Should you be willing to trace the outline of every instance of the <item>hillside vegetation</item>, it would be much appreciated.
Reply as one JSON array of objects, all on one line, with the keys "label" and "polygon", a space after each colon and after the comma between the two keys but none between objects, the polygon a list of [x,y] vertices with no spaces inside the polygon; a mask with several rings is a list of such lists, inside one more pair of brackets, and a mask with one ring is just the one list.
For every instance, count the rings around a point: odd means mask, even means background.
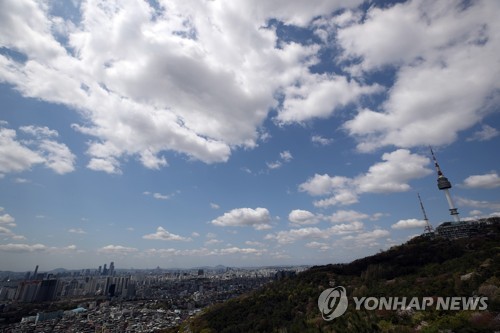
[{"label": "hillside vegetation", "polygon": [[[314,267],[296,276],[274,282],[254,292],[211,307],[174,330],[181,332],[221,333],[238,332],[422,332],[491,332],[500,330],[500,224],[496,223],[480,236],[456,240],[417,238],[383,252],[345,264],[336,264]],[[353,297],[371,297],[390,296],[409,297],[488,296],[488,309],[472,311],[440,310],[429,308],[424,311],[366,310],[355,310]],[[330,321],[323,320],[317,304],[319,294],[333,284],[345,286],[350,306],[345,314]]]}]

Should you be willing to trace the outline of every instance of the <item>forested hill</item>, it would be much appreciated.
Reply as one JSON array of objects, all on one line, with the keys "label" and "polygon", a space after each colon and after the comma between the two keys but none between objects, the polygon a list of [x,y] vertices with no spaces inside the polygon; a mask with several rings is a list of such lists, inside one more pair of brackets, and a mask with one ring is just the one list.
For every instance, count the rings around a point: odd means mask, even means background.
[{"label": "forested hill", "polygon": [[[296,276],[274,282],[257,291],[211,307],[174,330],[182,332],[380,332],[487,332],[500,331],[500,224],[496,223],[479,236],[454,240],[418,237],[404,244],[374,255],[345,264],[339,264],[314,267]],[[415,297],[488,296],[488,310],[465,311],[439,310],[433,308],[419,311],[371,310],[355,310],[353,297]],[[318,298],[322,291],[334,284],[346,288],[349,304],[346,314],[331,321],[324,321],[318,309]]]}]

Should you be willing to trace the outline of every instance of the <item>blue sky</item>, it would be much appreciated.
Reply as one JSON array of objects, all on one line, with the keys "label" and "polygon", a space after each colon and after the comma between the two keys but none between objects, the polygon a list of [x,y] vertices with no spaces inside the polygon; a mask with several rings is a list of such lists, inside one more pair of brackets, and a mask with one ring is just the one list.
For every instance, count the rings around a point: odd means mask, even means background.
[{"label": "blue sky", "polygon": [[433,146],[444,173],[453,182],[452,194],[463,220],[500,214],[499,141],[500,41],[499,2],[411,1],[404,2],[320,1],[241,1],[49,1],[7,0],[0,3],[0,213],[0,269],[24,271],[40,264],[40,269],[95,267],[113,260],[118,268],[185,267],[222,264],[233,266],[346,262],[404,242],[423,231],[423,218],[416,195],[420,193],[432,225],[451,220],[444,194],[439,192],[428,146]]}]

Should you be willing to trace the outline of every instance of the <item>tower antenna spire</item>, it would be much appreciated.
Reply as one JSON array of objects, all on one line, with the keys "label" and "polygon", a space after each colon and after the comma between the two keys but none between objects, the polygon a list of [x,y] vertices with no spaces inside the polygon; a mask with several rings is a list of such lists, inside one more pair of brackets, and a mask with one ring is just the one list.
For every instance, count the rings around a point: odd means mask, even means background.
[{"label": "tower antenna spire", "polygon": [[424,217],[424,222],[425,220],[426,225],[424,228],[425,233],[431,233],[433,232],[433,228],[430,224],[423,204],[420,196],[418,192],[417,194],[422,212]]},{"label": "tower antenna spire", "polygon": [[429,146],[434,163],[438,176],[437,181],[438,189],[444,191],[446,198],[448,202],[450,214],[451,214],[455,222],[460,222],[458,210],[455,206],[453,202],[452,198],[449,192],[449,190],[452,186],[450,182],[444,175],[438,163],[435,155],[431,147]]}]

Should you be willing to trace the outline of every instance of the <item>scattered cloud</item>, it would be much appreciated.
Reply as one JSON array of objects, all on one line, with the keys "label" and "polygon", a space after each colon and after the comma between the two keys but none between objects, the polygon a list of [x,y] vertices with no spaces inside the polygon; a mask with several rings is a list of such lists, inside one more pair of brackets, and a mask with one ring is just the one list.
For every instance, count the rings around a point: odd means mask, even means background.
[{"label": "scattered cloud", "polygon": [[363,246],[379,246],[378,240],[382,238],[387,238],[390,236],[390,232],[386,230],[380,229],[375,229],[375,230],[359,233],[355,235],[350,235],[343,237],[343,240],[348,241],[356,247]]},{"label": "scattered cloud", "polygon": [[144,191],[143,194],[147,196],[151,196],[156,199],[161,200],[168,200],[175,196],[178,192],[179,191],[169,194],[164,194],[157,192],[151,193],[153,192],[148,191]]},{"label": "scattered cloud", "polygon": [[64,247],[49,247],[43,244],[39,243],[35,244],[10,243],[8,244],[4,244],[0,245],[0,251],[18,253],[27,253],[40,252],[52,254],[64,254],[77,251],[77,247],[75,245],[71,245]]},{"label": "scattered cloud", "polygon": [[159,225],[156,232],[152,234],[148,234],[143,236],[142,238],[144,239],[153,240],[176,241],[191,241],[192,239],[188,237],[185,237],[168,232],[167,230],[160,226]]},{"label": "scattered cloud", "polygon": [[327,251],[331,249],[331,246],[326,243],[313,241],[306,244],[305,246],[309,248],[317,249],[324,252],[325,251]]},{"label": "scattered cloud", "polygon": [[362,222],[355,222],[347,224],[338,224],[326,229],[322,229],[315,227],[308,227],[284,231],[280,231],[276,233],[272,234],[267,234],[265,237],[266,240],[276,240],[280,244],[288,244],[293,243],[299,240],[308,239],[328,239],[333,236],[338,235],[355,232],[362,230],[363,226]]},{"label": "scattered cloud", "polygon": [[213,209],[220,209],[220,206],[218,204],[214,203],[210,203],[210,207]]},{"label": "scattered cloud", "polygon": [[309,211],[305,210],[295,209],[297,210],[292,210],[289,214],[288,218],[291,223],[297,225],[310,225],[319,223],[322,217],[315,214]]},{"label": "scattered cloud", "polygon": [[[26,238],[25,236],[16,234],[12,230],[13,227],[14,229],[17,225],[15,222],[15,218],[10,215],[11,214],[5,213],[0,215],[0,235],[16,240],[25,240]],[[0,213],[4,212],[5,209],[2,207],[0,207]]]},{"label": "scattered cloud", "polygon": [[47,250],[47,246],[46,246],[42,244],[35,244],[31,245],[27,244],[23,244],[15,243],[17,244],[10,243],[8,244],[4,244],[0,245],[0,251],[9,252],[23,253],[30,252],[42,252]]},{"label": "scattered cloud", "polygon": [[271,220],[269,212],[266,208],[259,207],[255,209],[249,208],[237,208],[223,214],[210,222],[214,225],[226,227],[229,226],[236,227],[247,226],[251,226],[257,230],[263,230],[271,228],[270,222]]},{"label": "scattered cloud", "polygon": [[330,176],[327,174],[322,175],[316,174],[305,182],[299,185],[299,191],[305,192],[314,196],[333,195],[328,198],[315,201],[314,205],[318,207],[326,207],[334,205],[348,205],[358,202],[358,195],[364,193],[388,193],[408,191],[411,188],[408,182],[414,179],[421,178],[433,172],[426,167],[430,162],[429,158],[416,154],[412,154],[409,150],[403,149],[399,149],[390,153],[383,153],[381,162],[376,163],[370,167],[366,173],[358,175],[357,177],[351,178],[340,176]]},{"label": "scattered cloud", "polygon": [[474,132],[472,136],[468,138],[467,137],[467,141],[487,141],[492,139],[500,134],[500,133],[497,129],[485,124],[484,124],[481,129],[481,130]]},{"label": "scattered cloud", "polygon": [[46,127],[25,126],[20,128],[21,132],[30,135],[30,140],[18,140],[16,130],[0,127],[0,174],[14,172],[20,172],[28,170],[33,166],[39,164],[43,164],[58,174],[65,174],[75,170],[75,163],[76,157],[65,144],[60,143],[51,139],[51,137],[58,136],[57,131],[51,130]]},{"label": "scattered cloud", "polygon": [[218,240],[214,238],[210,239],[205,242],[205,246],[207,246],[219,244],[223,242],[222,240]]},{"label": "scattered cloud", "polygon": [[424,220],[412,219],[407,219],[405,220],[400,220],[391,226],[392,229],[408,229],[419,228],[423,228],[426,226],[426,222]]},{"label": "scattered cloud", "polygon": [[280,159],[276,161],[272,162],[267,162],[266,164],[269,169],[277,169],[281,167],[282,167],[283,164],[286,163],[290,162],[293,158],[292,154],[289,151],[285,150],[287,151],[280,152]]},{"label": "scattered cloud", "polygon": [[342,223],[347,222],[360,221],[366,219],[368,219],[370,216],[366,214],[352,210],[338,210],[330,216],[328,218],[329,221],[333,223]]},{"label": "scattered cloud", "polygon": [[332,144],[334,140],[330,138],[325,138],[321,136],[317,135],[313,135],[311,138],[311,142],[312,142],[315,144],[317,144],[322,146],[326,146]]},{"label": "scattered cloud", "polygon": [[81,228],[72,228],[67,230],[69,231],[67,232],[71,233],[82,234],[86,234],[86,232]]},{"label": "scattered cloud", "polygon": [[500,202],[494,202],[483,200],[475,200],[462,197],[455,197],[456,200],[459,206],[464,206],[481,209],[486,208],[486,209],[495,210],[500,210]]},{"label": "scattered cloud", "polygon": [[464,180],[463,185],[468,188],[476,188],[491,189],[495,188],[500,187],[500,178],[496,172],[492,172],[487,174],[481,175],[472,175],[468,177]]},{"label": "scattered cloud", "polygon": [[124,256],[139,252],[137,248],[121,246],[122,245],[107,245],[97,250],[99,254],[109,255],[113,255]]},{"label": "scattered cloud", "polygon": [[395,82],[388,92],[388,97],[380,110],[361,109],[355,117],[344,124],[344,128],[359,141],[358,147],[359,151],[371,151],[380,147],[392,145],[403,148],[417,147],[423,145],[442,145],[449,144],[456,140],[458,133],[479,123],[487,112],[491,111],[498,101],[500,67],[491,66],[500,48],[500,24],[493,13],[500,9],[499,3],[476,2],[464,10],[460,4],[450,4],[446,2],[425,2],[409,1],[385,8],[371,7],[365,15],[359,16],[355,22],[338,29],[336,40],[344,51],[343,58],[352,63],[347,70],[356,76],[375,72],[389,65],[396,70]]}]

